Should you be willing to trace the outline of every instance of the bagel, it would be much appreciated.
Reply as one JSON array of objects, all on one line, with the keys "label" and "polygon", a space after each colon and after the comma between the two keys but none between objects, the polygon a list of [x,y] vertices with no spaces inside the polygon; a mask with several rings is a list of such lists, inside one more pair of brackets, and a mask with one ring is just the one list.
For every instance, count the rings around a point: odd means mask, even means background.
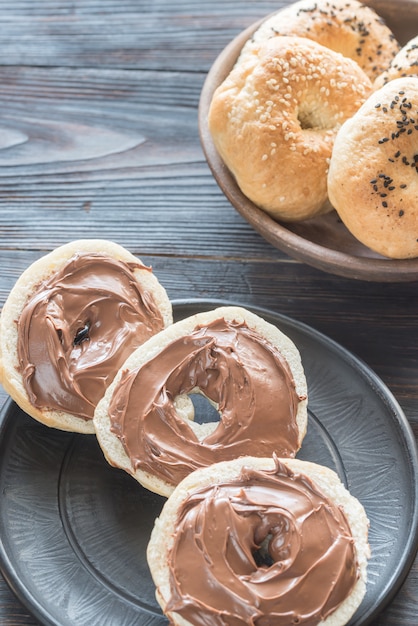
[{"label": "bagel", "polygon": [[370,555],[368,540],[368,521],[364,508],[356,498],[350,494],[332,470],[310,462],[293,459],[251,458],[244,457],[197,470],[184,479],[165,503],[152,531],[147,550],[147,558],[156,589],[157,600],[173,626],[268,624],[272,625],[307,624],[321,626],[344,626],[359,607],[366,590],[367,562]]},{"label": "bagel", "polygon": [[244,195],[274,218],[286,221],[298,221],[329,211],[326,182],[328,166],[335,134],[345,119],[353,115],[371,92],[372,83],[355,62],[307,38],[277,36],[259,45],[258,54],[249,55],[234,67],[222,84],[215,90],[208,113],[208,126],[216,148]]},{"label": "bagel", "polygon": [[[167,497],[181,479],[195,469],[218,461],[244,455],[263,456],[279,453],[283,456],[294,456],[301,445],[307,427],[307,394],[306,381],[299,353],[293,342],[276,327],[245,308],[227,306],[199,313],[175,323],[146,342],[127,359],[96,409],[94,419],[98,441],[109,463],[126,471],[145,487]],[[220,420],[200,424],[194,417],[192,398],[197,393],[203,395],[218,409]]]},{"label": "bagel", "polygon": [[259,43],[278,35],[306,37],[348,57],[357,62],[372,81],[387,68],[400,46],[392,32],[375,10],[355,0],[301,0],[275,13],[264,21],[243,48],[240,60],[248,54],[255,54]]},{"label": "bagel", "polygon": [[403,47],[399,51],[393,59],[386,70],[375,79],[374,84],[375,89],[378,89],[391,80],[402,77],[418,75],[418,35],[412,39]]},{"label": "bagel", "polygon": [[42,423],[63,430],[94,434],[93,417],[95,406],[126,357],[143,341],[172,322],[171,304],[164,289],[152,271],[137,258],[122,247],[112,242],[101,240],[77,240],[59,247],[36,261],[24,271],[12,289],[3,307],[0,318],[0,380],[5,389],[23,410]]},{"label": "bagel", "polygon": [[393,79],[373,94],[354,116],[342,126],[335,141],[328,178],[329,197],[339,216],[350,232],[361,242],[372,250],[386,257],[397,259],[418,258],[418,76]]}]

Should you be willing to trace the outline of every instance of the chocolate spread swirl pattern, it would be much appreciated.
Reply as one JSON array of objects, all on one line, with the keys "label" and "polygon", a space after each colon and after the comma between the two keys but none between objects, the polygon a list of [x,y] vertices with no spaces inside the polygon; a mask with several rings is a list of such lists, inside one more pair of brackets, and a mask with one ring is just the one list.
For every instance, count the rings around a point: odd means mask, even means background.
[{"label": "chocolate spread swirl pattern", "polygon": [[87,420],[92,419],[96,405],[127,356],[150,336],[164,327],[163,319],[150,294],[141,288],[134,275],[136,269],[151,270],[141,264],[127,263],[101,254],[75,254],[61,270],[42,283],[26,304],[18,321],[18,354],[25,387],[34,407],[69,411]]},{"label": "chocolate spread swirl pattern", "polygon": [[[290,368],[278,350],[245,324],[219,318],[204,326],[198,326],[190,333],[170,343],[155,356],[142,366],[123,373],[109,407],[112,432],[119,437],[133,466],[154,474],[174,485],[193,470],[221,460],[230,459],[251,452],[257,456],[270,456],[274,452],[282,456],[294,456],[300,446],[296,419],[297,407],[302,398],[298,397]],[[198,390],[217,405],[221,418],[213,430],[200,439],[189,420],[183,420],[176,410],[175,403],[176,397]]]},{"label": "chocolate spread swirl pattern", "polygon": [[[166,596],[165,613],[176,615],[174,623],[183,623],[180,618],[195,626],[239,626],[292,625],[316,626],[337,610],[350,595],[362,576],[350,524],[337,498],[330,498],[304,470],[309,471],[311,464],[289,467],[284,460],[276,459],[270,468],[253,466],[253,459],[241,459],[239,469],[231,474],[232,463],[220,464],[219,477],[214,483],[202,477],[206,470],[201,470],[201,483],[197,478],[193,486],[189,482],[171,520],[173,536],[167,554],[169,592]],[[151,540],[150,555],[153,550],[157,532]]]}]

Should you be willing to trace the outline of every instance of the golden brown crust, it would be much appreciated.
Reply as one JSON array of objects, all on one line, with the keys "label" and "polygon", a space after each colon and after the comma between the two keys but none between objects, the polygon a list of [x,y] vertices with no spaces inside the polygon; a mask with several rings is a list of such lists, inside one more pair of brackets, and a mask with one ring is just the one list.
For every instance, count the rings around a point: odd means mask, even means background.
[{"label": "golden brown crust", "polygon": [[391,80],[401,77],[414,76],[418,76],[418,35],[412,39],[401,49],[393,59],[387,69],[377,77],[374,83],[374,88],[378,89]]},{"label": "golden brown crust", "polygon": [[354,116],[344,124],[337,136],[332,157],[328,179],[329,196],[341,219],[356,238],[374,251],[388,257],[402,259],[418,257],[418,77],[408,77],[393,80],[374,93]]},{"label": "golden brown crust", "polygon": [[247,197],[275,218],[290,221],[302,220],[328,210],[326,177],[335,134],[341,124],[359,108],[371,91],[371,82],[355,62],[308,39],[296,37],[274,37],[259,46],[255,52],[239,62],[213,96],[208,116],[209,128],[218,151],[227,166],[234,175],[240,188]]},{"label": "golden brown crust", "polygon": [[251,53],[253,45],[272,37],[279,35],[295,35],[311,39],[356,61],[372,81],[385,70],[399,49],[399,45],[391,31],[373,9],[356,0],[301,0],[278,12],[266,20],[258,29],[251,40],[243,50],[243,54]]},{"label": "golden brown crust", "polygon": [[[82,252],[104,254],[112,258],[135,264],[141,263],[139,259],[118,244],[105,240],[88,239],[74,241],[59,247],[36,261],[23,272],[12,289],[3,307],[0,318],[0,381],[6,391],[26,413],[48,426],[70,431],[85,433],[94,433],[93,420],[86,420],[63,411],[43,409],[38,409],[31,403],[23,383],[23,377],[19,371],[18,348],[18,332],[16,320],[18,320],[25,304],[41,282],[60,270],[74,254]],[[153,273],[134,270],[138,282],[152,294],[164,320],[164,325],[172,324],[172,311],[171,304],[165,291]]]}]

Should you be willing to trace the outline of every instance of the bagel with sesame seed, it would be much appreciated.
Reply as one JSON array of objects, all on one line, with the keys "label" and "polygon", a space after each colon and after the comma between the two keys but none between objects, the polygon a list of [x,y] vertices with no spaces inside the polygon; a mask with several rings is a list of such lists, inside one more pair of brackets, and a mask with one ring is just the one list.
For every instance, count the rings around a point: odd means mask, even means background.
[{"label": "bagel with sesame seed", "polygon": [[208,112],[208,125],[215,147],[243,193],[254,203],[274,218],[289,222],[306,219],[331,210],[327,201],[327,174],[334,138],[342,123],[356,112],[372,91],[372,83],[356,62],[307,38],[278,36],[259,44],[253,51],[239,62],[215,91]]},{"label": "bagel with sesame seed", "polygon": [[329,198],[348,230],[363,244],[381,255],[396,259],[418,258],[418,76],[394,79],[372,94],[353,117],[345,122],[336,137],[328,176]]},{"label": "bagel with sesame seed", "polygon": [[301,0],[273,14],[262,23],[244,47],[240,58],[257,51],[258,43],[279,35],[306,37],[356,61],[372,81],[385,70],[399,50],[400,46],[392,32],[375,10],[356,0]]}]

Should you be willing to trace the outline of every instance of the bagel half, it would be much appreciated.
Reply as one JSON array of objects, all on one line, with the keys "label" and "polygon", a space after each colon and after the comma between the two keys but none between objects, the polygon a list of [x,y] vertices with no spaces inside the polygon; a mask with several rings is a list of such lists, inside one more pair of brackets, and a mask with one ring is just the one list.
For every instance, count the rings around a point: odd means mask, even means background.
[{"label": "bagel half", "polygon": [[[94,420],[98,441],[109,463],[126,471],[147,488],[167,497],[183,477],[195,469],[217,461],[244,455],[263,456],[277,452],[285,456],[294,456],[301,445],[307,426],[307,385],[299,353],[293,342],[276,327],[253,313],[241,307],[220,307],[211,311],[199,313],[175,323],[149,340],[134,352],[123,365],[95,411]],[[190,395],[201,393],[220,411],[220,421],[200,424],[194,421],[194,411]]]},{"label": "bagel half", "polygon": [[118,244],[103,240],[87,239],[72,242],[59,247],[36,261],[23,272],[12,289],[3,307],[0,318],[0,380],[5,389],[21,408],[35,419],[49,426],[64,430],[94,434],[93,415],[95,406],[126,357],[146,338],[172,323],[172,308],[166,292],[150,269],[137,258]]},{"label": "bagel half", "polygon": [[366,590],[367,562],[370,555],[368,540],[368,520],[363,506],[343,485],[335,472],[321,465],[294,459],[248,458],[244,457],[197,470],[182,481],[167,501],[155,523],[147,549],[147,558],[156,589],[156,597],[163,611],[174,626],[199,626],[209,623],[214,626],[230,623],[236,626],[251,624],[314,624],[318,626],[344,626],[359,607]]}]

